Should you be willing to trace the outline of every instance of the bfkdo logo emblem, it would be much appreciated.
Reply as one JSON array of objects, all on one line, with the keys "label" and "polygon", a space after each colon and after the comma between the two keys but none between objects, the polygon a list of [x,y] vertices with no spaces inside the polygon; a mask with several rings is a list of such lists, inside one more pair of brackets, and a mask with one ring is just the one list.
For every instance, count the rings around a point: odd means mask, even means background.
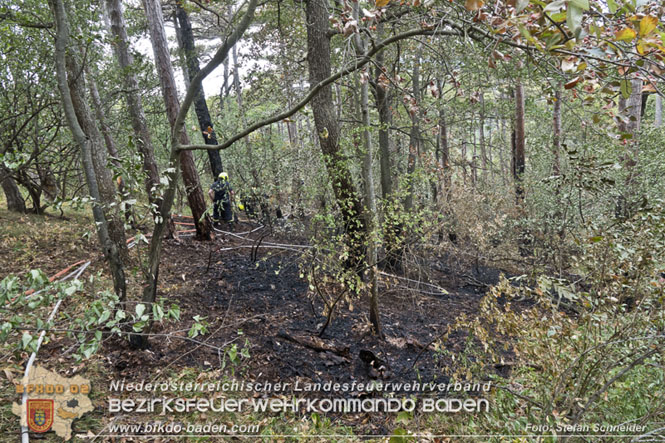
[{"label": "bfkdo logo emblem", "polygon": [[37,399],[28,399],[27,404],[27,423],[30,430],[39,433],[47,432],[53,424],[54,418],[54,400],[50,399],[49,400]]}]

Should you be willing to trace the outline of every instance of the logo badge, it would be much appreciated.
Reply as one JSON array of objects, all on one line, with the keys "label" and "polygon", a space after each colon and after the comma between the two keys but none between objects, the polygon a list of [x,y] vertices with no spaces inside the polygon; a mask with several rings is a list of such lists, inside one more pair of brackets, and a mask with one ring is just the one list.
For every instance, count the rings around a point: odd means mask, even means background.
[{"label": "logo badge", "polygon": [[47,432],[53,424],[54,416],[54,400],[50,399],[47,400],[43,399],[28,399],[27,404],[27,422],[29,429],[37,433]]}]

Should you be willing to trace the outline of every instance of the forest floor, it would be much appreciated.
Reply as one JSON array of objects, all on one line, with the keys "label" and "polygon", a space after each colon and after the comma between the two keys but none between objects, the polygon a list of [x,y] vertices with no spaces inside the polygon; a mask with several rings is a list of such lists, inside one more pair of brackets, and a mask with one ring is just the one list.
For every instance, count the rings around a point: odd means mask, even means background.
[{"label": "forest floor", "polygon": [[[189,368],[212,371],[221,367],[234,372],[235,378],[247,382],[280,382],[289,386],[284,392],[292,395],[363,397],[362,391],[298,393],[293,391],[296,385],[305,386],[315,383],[369,383],[375,380],[386,383],[449,382],[455,358],[463,354],[467,345],[467,333],[456,331],[449,336],[444,349],[439,346],[439,339],[460,316],[474,318],[487,288],[498,281],[499,270],[472,266],[466,275],[460,274],[457,266],[442,262],[426,281],[419,283],[413,278],[383,274],[380,295],[384,340],[374,335],[368,318],[368,304],[365,297],[340,303],[324,335],[318,336],[326,320],[323,303],[303,274],[309,259],[300,252],[282,249],[260,248],[254,258],[252,245],[261,237],[263,244],[304,244],[304,239],[281,232],[264,236],[255,223],[244,222],[235,227],[236,236],[219,233],[210,245],[187,238],[166,241],[161,271],[161,288],[160,294],[181,307],[181,323],[160,325],[154,332],[179,335],[184,339],[153,340],[148,352],[131,350],[124,339],[115,338],[107,342],[103,352],[113,365],[115,377],[129,380],[158,379],[158,373],[166,374]],[[343,414],[337,424],[353,427],[355,434],[390,435],[395,424],[390,414]],[[185,338],[195,316],[206,319],[208,333],[197,338],[202,343],[193,343]],[[234,342],[250,356],[231,363],[224,351]]]},{"label": "forest floor", "polygon": [[[443,272],[437,273],[437,279],[420,286],[425,291],[403,289],[381,290],[381,313],[385,340],[378,339],[371,329],[366,298],[357,298],[351,310],[348,302],[340,303],[330,324],[319,339],[319,333],[326,320],[323,303],[309,285],[301,271],[303,259],[300,253],[276,249],[267,253],[261,248],[256,261],[251,258],[253,241],[237,238],[220,233],[211,245],[187,239],[166,242],[161,273],[161,287],[169,291],[158,294],[181,306],[184,323],[177,326],[181,330],[189,327],[194,316],[205,317],[209,324],[204,346],[192,352],[192,343],[185,340],[173,340],[168,343],[154,342],[149,353],[130,351],[121,340],[109,349],[121,375],[138,376],[136,372],[151,371],[177,360],[179,365],[203,367],[218,364],[216,352],[211,346],[223,348],[234,341],[240,345],[247,339],[251,356],[245,364],[246,376],[270,381],[304,379],[315,382],[348,382],[373,378],[394,381],[447,381],[443,369],[450,363],[444,353],[435,351],[433,344],[460,315],[473,316],[484,293],[482,283],[449,285],[452,279]],[[361,351],[369,351],[382,362],[386,370],[375,371],[359,356]],[[465,337],[451,337],[449,352],[462,352]],[[286,244],[294,240],[278,236],[267,236],[262,241]],[[498,279],[498,272],[486,272],[478,278]],[[255,224],[241,224],[235,231],[249,231]],[[436,293],[433,286],[444,287],[448,293]],[[400,281],[396,278],[384,277],[384,289],[389,280]],[[165,324],[162,333],[172,332]]]},{"label": "forest floor", "polygon": [[[152,337],[148,350],[132,350],[125,339],[115,336],[106,338],[94,364],[85,367],[100,388],[96,396],[97,411],[104,412],[103,400],[110,380],[155,380],[188,374],[198,380],[205,371],[212,377],[231,376],[239,380],[295,384],[335,382],[341,383],[400,382],[449,382],[454,359],[464,353],[467,342],[466,333],[451,333],[444,350],[437,341],[460,316],[474,317],[487,288],[498,281],[499,270],[470,266],[465,271],[451,258],[441,259],[425,279],[386,274],[382,275],[380,297],[384,340],[373,334],[368,318],[368,306],[364,297],[339,303],[331,323],[319,338],[319,333],[325,322],[323,303],[304,276],[303,270],[309,265],[307,256],[295,249],[271,248],[270,244],[306,244],[302,236],[278,230],[257,229],[257,223],[245,221],[236,226],[233,235],[218,232],[212,243],[199,242],[190,237],[165,241],[158,296],[181,307],[181,321],[157,324],[152,332],[163,335],[163,339]],[[72,223],[52,218],[46,232],[62,232],[61,238],[43,234],[27,236],[24,230],[31,227],[40,232],[37,219],[31,216],[20,220],[5,220],[21,232],[6,231],[0,242],[4,255],[3,270],[12,271],[45,265],[48,275],[85,257],[86,251],[93,251],[89,237],[75,233]],[[352,426],[354,434],[390,435],[395,426],[394,419],[387,414],[347,414],[334,420],[335,426]],[[59,337],[46,344],[40,352],[41,364],[50,367],[69,366],[68,372],[78,371],[62,352],[76,344],[66,337]],[[195,317],[207,321],[207,333],[190,339],[187,335]],[[328,396],[363,396],[361,392],[342,393],[324,392]],[[260,236],[264,246],[256,251],[251,247]],[[234,343],[239,355],[227,352]],[[99,258],[93,267],[103,269]],[[24,253],[27,260],[16,261]],[[108,420],[96,417],[102,424]]]}]

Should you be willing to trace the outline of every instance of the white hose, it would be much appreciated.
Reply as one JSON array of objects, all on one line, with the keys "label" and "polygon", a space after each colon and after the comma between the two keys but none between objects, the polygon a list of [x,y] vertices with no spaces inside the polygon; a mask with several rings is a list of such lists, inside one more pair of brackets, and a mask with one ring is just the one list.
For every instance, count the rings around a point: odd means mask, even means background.
[{"label": "white hose", "polygon": [[[34,363],[37,354],[44,339],[46,333],[46,329],[41,331],[35,350],[31,355],[26,366],[22,383],[25,386],[29,384],[29,373],[31,368]],[[21,423],[27,423],[27,404],[28,396],[27,389],[24,389],[22,396],[21,419]],[[65,281],[73,276],[76,280],[90,264],[92,261],[88,261],[76,270],[59,280],[57,281],[59,282]],[[29,443],[29,429],[25,426],[21,425],[21,443]],[[46,323],[47,326],[53,319],[63,300],[61,297],[58,301],[51,312]]]}]

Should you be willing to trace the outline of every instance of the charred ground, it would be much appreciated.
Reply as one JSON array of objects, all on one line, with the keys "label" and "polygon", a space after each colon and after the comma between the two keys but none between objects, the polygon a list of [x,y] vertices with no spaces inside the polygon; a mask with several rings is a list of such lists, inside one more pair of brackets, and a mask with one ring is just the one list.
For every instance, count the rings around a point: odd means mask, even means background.
[{"label": "charred ground", "polygon": [[[303,255],[294,251],[267,247],[256,250],[251,247],[261,237],[263,243],[303,243],[302,239],[258,230],[240,237],[219,233],[211,245],[187,238],[165,242],[160,295],[180,305],[184,324],[159,326],[155,332],[175,334],[183,339],[153,340],[148,351],[133,351],[120,339],[108,340],[105,346],[119,376],[134,377],[159,369],[189,366],[211,369],[219,366],[225,357],[218,352],[233,343],[248,348],[250,357],[235,369],[247,380],[317,383],[332,382],[366,382],[375,379],[392,382],[447,382],[450,376],[451,354],[463,352],[467,336],[461,331],[449,336],[445,352],[436,349],[434,343],[460,315],[474,316],[488,284],[497,282],[499,271],[486,268],[468,268],[468,274],[460,274],[459,265],[441,262],[425,282],[418,283],[403,276],[384,277],[381,294],[381,310],[385,339],[380,339],[373,334],[367,316],[367,303],[363,297],[355,298],[352,308],[347,302],[340,303],[323,336],[318,335],[326,320],[323,302],[317,297],[302,273]],[[208,321],[208,334],[197,338],[202,344],[184,339],[195,315]],[[251,232],[257,225],[247,223],[237,226],[236,232]],[[433,288],[445,288],[447,293]]]}]

